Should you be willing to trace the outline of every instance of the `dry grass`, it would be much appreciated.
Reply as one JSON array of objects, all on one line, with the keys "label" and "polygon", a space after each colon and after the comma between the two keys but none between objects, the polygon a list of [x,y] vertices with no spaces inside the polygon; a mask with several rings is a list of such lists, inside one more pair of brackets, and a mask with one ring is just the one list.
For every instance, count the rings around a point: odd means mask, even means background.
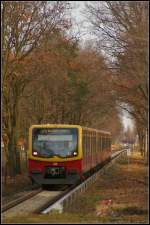
[{"label": "dry grass", "polygon": [[26,175],[17,175],[14,179],[10,178],[7,178],[7,182],[6,184],[2,183],[2,196],[11,195],[14,193],[21,191],[25,189],[29,189],[27,188],[31,187],[31,182],[28,176]]},{"label": "dry grass", "polygon": [[110,223],[114,224],[135,223],[147,224],[148,218],[148,171],[147,166],[144,162],[143,158],[137,153],[131,155],[129,160],[125,157],[121,159],[115,164],[106,171],[104,175],[102,175],[96,183],[90,187],[86,192],[81,194],[80,196],[68,210],[62,214],[55,212],[48,215],[29,215],[29,217],[11,218],[4,221],[6,223],[55,223],[59,224],[66,223]]},{"label": "dry grass", "polygon": [[2,183],[2,205],[7,203],[8,202],[13,200],[16,199],[17,196],[21,196],[22,194],[22,192],[27,191],[32,189],[32,185],[30,180],[28,176],[26,175],[17,175],[15,179],[13,179],[7,178],[7,184]]}]

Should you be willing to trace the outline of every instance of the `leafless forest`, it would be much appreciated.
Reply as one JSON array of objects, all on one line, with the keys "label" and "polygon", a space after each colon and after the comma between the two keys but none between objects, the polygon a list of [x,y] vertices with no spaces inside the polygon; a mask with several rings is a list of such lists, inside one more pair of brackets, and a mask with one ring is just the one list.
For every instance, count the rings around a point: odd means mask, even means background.
[{"label": "leafless forest", "polygon": [[120,113],[123,109],[130,114],[135,124],[135,130],[126,132],[134,138],[138,134],[141,154],[147,157],[148,153],[147,147],[148,121],[148,12],[148,2],[144,1],[97,1],[89,3],[85,1],[85,5],[84,16],[89,25],[88,31],[95,35],[95,40],[88,40],[83,47],[80,43],[80,38],[74,33],[69,32],[72,28],[72,18],[69,16],[72,9],[71,3],[67,1],[2,1],[1,6],[2,68],[2,137],[4,145],[4,151],[10,175],[14,176],[18,172],[15,168],[19,165],[19,161],[17,157],[17,151],[19,139],[28,149],[28,129],[32,124],[53,123],[79,124],[85,126],[111,131],[113,141],[123,138],[124,132],[120,117]]}]

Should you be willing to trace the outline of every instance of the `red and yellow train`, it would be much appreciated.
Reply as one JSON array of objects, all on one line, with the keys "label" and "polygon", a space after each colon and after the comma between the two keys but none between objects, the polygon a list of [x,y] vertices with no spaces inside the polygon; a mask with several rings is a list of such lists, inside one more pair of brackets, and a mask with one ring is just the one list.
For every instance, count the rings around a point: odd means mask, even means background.
[{"label": "red and yellow train", "polygon": [[33,182],[43,185],[46,184],[73,184],[87,176],[91,171],[95,170],[105,163],[110,160],[111,154],[111,134],[107,132],[90,128],[83,127],[78,125],[72,125],[46,124],[44,125],[34,125],[30,127],[29,134],[29,175]]}]

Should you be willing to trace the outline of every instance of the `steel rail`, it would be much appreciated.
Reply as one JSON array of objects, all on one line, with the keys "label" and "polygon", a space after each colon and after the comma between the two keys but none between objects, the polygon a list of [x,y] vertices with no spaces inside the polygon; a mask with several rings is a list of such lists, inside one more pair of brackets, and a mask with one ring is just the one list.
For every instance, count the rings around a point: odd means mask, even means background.
[{"label": "steel rail", "polygon": [[31,198],[36,195],[42,191],[41,187],[40,189],[29,192],[31,193],[26,193],[25,195],[18,198],[14,200],[9,202],[2,207],[2,212],[4,212],[13,207],[14,207],[19,204],[26,200],[29,200],[27,199]]}]

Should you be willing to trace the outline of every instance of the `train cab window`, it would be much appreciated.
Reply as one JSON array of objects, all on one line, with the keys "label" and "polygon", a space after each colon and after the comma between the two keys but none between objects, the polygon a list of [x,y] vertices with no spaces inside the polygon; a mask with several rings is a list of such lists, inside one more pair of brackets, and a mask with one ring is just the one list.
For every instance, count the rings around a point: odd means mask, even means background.
[{"label": "train cab window", "polygon": [[48,158],[56,156],[59,157],[73,157],[78,155],[78,146],[77,148],[78,142],[78,130],[75,128],[55,128],[57,129],[51,128],[34,128],[32,131],[32,147],[33,151],[32,151],[34,156],[39,157],[37,156]]}]

